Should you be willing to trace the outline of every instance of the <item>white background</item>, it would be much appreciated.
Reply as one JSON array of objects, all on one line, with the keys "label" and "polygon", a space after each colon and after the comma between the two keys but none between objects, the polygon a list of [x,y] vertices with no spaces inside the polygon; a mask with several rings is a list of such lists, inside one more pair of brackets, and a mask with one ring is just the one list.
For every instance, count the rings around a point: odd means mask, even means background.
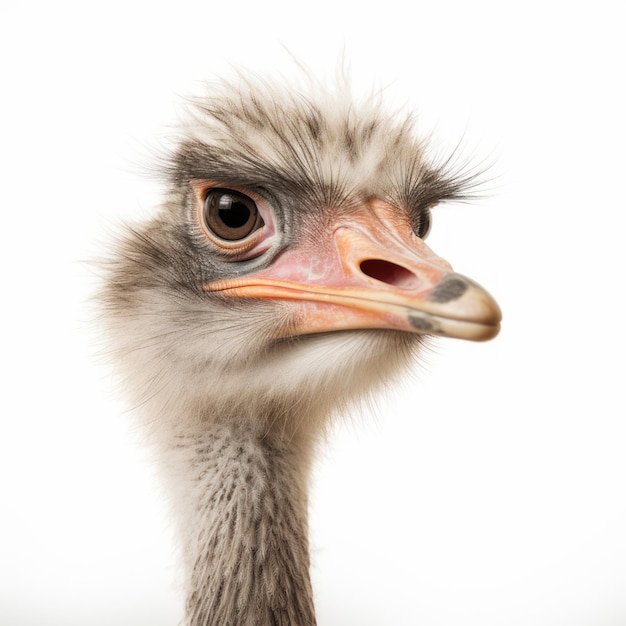
[{"label": "white background", "polygon": [[486,345],[438,340],[415,372],[379,404],[376,416],[353,420],[337,431],[316,468],[311,517],[314,582],[320,625],[522,626],[614,626],[626,624],[626,412],[624,408],[625,123],[623,15],[620,2],[349,2],[322,0],[305,4],[278,1],[196,2],[20,2],[4,0],[0,12],[0,165],[3,364],[0,433],[0,624],[8,626],[174,626],[182,613],[174,551],[166,509],[130,417],[115,396],[108,368],[101,361],[87,303],[98,277],[83,260],[98,256],[118,219],[147,214],[158,202],[159,186],[142,178],[141,169],[177,115],[178,97],[197,92],[199,81],[227,72],[229,62],[262,71],[293,67],[283,45],[318,72],[332,74],[343,48],[352,64],[356,90],[386,84],[392,104],[407,101],[418,110],[424,131],[435,130],[443,149],[451,149],[462,136],[467,153],[495,163],[491,197],[474,205],[439,208],[429,244],[459,270],[481,282],[496,296],[505,314],[501,336]]}]

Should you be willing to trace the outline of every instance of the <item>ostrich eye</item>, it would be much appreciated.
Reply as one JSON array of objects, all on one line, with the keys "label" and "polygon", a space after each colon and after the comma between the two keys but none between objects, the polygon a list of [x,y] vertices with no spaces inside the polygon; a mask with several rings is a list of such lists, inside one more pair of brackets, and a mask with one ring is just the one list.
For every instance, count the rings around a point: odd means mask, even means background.
[{"label": "ostrich eye", "polygon": [[419,217],[419,221],[417,225],[416,232],[417,236],[422,239],[426,239],[431,229],[432,223],[432,218],[430,209],[427,208],[421,212]]},{"label": "ostrich eye", "polygon": [[243,239],[262,226],[263,222],[255,202],[247,196],[239,192],[227,189],[214,188],[209,190],[204,201],[204,220],[207,228],[221,239],[229,241],[237,241]]}]

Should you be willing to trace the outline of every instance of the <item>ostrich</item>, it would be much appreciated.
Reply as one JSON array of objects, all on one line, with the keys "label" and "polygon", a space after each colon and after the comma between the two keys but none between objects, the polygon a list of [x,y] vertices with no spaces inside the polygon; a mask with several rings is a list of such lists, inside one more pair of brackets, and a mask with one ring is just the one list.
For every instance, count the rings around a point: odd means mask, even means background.
[{"label": "ostrich", "polygon": [[407,368],[428,334],[482,341],[497,335],[501,316],[497,304],[480,286],[459,274],[426,246],[432,207],[441,202],[466,198],[476,179],[453,162],[429,160],[410,115],[385,113],[379,95],[354,104],[347,87],[298,89],[240,76],[236,81],[220,81],[192,103],[177,140],[160,165],[168,188],[162,205],[143,225],[127,228],[110,257],[101,300],[112,350],[132,403],[136,406],[177,517],[186,596],[184,626],[267,625],[311,626],[316,623],[309,572],[307,490],[313,456],[332,417],[385,384]]}]

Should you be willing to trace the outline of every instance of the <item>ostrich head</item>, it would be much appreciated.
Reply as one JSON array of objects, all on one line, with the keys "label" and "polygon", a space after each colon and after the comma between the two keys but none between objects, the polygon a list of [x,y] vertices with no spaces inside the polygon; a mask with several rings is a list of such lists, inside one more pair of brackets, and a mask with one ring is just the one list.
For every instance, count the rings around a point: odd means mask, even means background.
[{"label": "ostrich head", "polygon": [[219,84],[208,97],[196,101],[177,146],[165,163],[169,188],[164,204],[144,226],[130,230],[114,260],[104,296],[117,352],[126,367],[132,391],[153,422],[182,414],[202,421],[212,414],[279,418],[297,407],[300,417],[322,415],[395,375],[408,363],[425,334],[480,340],[492,338],[499,330],[500,314],[496,303],[475,283],[451,270],[449,264],[431,251],[424,242],[431,225],[431,208],[440,202],[465,198],[474,177],[427,160],[422,143],[415,136],[412,119],[385,115],[377,98],[355,107],[345,92],[307,95],[271,85],[241,81],[239,85]]},{"label": "ostrich head", "polygon": [[213,85],[210,95],[196,101],[176,145],[164,161],[168,190],[162,206],[143,225],[128,230],[113,256],[102,298],[114,348],[130,391],[164,460],[164,472],[177,476],[174,487],[182,525],[188,589],[187,624],[313,624],[306,536],[306,474],[316,436],[333,412],[389,380],[409,364],[426,334],[485,341],[498,333],[501,313],[492,298],[477,284],[457,273],[426,246],[431,208],[440,202],[464,198],[474,181],[450,164],[429,162],[410,117],[387,116],[376,97],[355,106],[341,88],[335,95],[317,88],[307,94],[263,82]]}]

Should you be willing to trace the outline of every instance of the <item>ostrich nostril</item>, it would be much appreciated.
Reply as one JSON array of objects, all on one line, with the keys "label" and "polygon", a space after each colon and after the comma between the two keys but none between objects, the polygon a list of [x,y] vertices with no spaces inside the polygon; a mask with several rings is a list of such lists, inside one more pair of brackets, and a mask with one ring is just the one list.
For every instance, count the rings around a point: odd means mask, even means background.
[{"label": "ostrich nostril", "polygon": [[413,272],[401,266],[391,262],[379,259],[368,259],[360,262],[360,269],[364,274],[381,282],[404,289],[416,289],[419,285],[419,279]]}]

